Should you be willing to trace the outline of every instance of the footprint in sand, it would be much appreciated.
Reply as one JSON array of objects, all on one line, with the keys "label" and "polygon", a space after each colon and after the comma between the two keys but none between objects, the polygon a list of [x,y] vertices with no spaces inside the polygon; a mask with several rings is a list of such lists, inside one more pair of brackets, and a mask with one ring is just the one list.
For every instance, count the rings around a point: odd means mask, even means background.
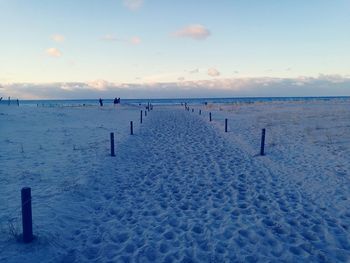
[{"label": "footprint in sand", "polygon": [[111,240],[114,242],[119,244],[120,243],[125,243],[129,238],[129,233],[125,232],[118,232],[120,233],[115,233],[111,235]]}]

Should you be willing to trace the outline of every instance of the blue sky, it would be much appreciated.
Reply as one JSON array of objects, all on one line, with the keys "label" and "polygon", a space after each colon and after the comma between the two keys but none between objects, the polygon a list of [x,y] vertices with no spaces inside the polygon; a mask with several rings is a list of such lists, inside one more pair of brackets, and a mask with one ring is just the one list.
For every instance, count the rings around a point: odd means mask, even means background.
[{"label": "blue sky", "polygon": [[101,89],[105,86],[128,84],[136,85],[164,83],[178,83],[204,81],[216,81],[221,85],[223,79],[282,78],[318,77],[322,74],[347,78],[350,74],[350,55],[348,51],[350,44],[350,0],[287,0],[283,1],[271,0],[224,0],[220,1],[204,0],[200,1],[188,0],[93,0],[89,1],[75,0],[46,1],[40,0],[0,0],[0,82],[4,86],[16,83],[83,83]]}]

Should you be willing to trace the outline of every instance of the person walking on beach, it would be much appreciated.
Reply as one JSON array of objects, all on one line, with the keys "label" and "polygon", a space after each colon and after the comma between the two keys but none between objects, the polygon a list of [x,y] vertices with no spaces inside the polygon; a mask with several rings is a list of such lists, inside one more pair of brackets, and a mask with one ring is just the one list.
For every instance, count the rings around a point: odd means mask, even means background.
[{"label": "person walking on beach", "polygon": [[103,101],[100,97],[99,102],[99,103],[102,108],[103,104]]}]

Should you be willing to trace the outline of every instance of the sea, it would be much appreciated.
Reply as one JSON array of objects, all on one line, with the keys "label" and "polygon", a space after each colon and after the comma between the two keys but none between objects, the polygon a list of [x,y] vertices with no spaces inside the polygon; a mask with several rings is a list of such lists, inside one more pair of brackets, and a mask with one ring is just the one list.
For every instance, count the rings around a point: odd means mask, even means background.
[{"label": "sea", "polygon": [[[191,105],[212,104],[248,104],[269,102],[302,101],[326,101],[335,99],[340,100],[346,100],[350,99],[350,96],[337,96],[335,97],[243,97],[221,98],[180,98],[158,99],[121,99],[121,104],[138,106],[139,105],[146,105],[151,102],[154,105],[180,105],[186,103]],[[19,105],[24,106],[47,107],[54,107],[95,106],[99,105],[99,99],[66,99],[44,100],[26,100],[6,99],[1,99],[0,105],[6,105],[15,106]],[[103,99],[103,105],[113,105],[113,99]]]}]

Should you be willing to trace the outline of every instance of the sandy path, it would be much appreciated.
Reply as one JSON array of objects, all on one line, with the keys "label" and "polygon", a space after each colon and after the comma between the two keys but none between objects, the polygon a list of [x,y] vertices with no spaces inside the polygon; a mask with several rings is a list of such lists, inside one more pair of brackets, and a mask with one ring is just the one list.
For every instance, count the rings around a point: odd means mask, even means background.
[{"label": "sandy path", "polygon": [[141,134],[133,137],[127,143],[119,147],[119,154],[115,161],[117,165],[112,189],[107,187],[114,202],[96,220],[112,231],[104,233],[100,243],[95,240],[87,240],[91,248],[83,251],[88,260],[96,259],[144,262],[150,261],[219,262],[241,261],[245,262],[266,261],[291,261],[346,262],[349,258],[349,228],[350,214],[345,214],[343,218],[335,218],[311,203],[295,190],[294,185],[286,185],[262,166],[260,160],[254,160],[230,144],[202,120],[187,112],[166,110],[151,112],[152,116],[146,121]]},{"label": "sandy path", "polygon": [[180,110],[166,110],[152,111],[145,121],[139,134],[134,135],[124,143],[117,146],[117,158],[105,157],[107,164],[96,169],[94,174],[90,176],[88,184],[93,192],[93,199],[84,191],[75,191],[74,198],[76,207],[85,207],[85,212],[79,214],[79,218],[62,219],[62,232],[65,225],[75,222],[77,230],[69,234],[69,239],[61,250],[59,257],[61,261],[92,262],[274,262],[347,262],[349,258],[350,244],[349,240],[350,212],[345,213],[341,218],[335,218],[325,209],[321,209],[302,195],[293,184],[284,182],[267,167],[262,166],[262,158],[250,156],[230,143],[208,123],[194,114]]}]

